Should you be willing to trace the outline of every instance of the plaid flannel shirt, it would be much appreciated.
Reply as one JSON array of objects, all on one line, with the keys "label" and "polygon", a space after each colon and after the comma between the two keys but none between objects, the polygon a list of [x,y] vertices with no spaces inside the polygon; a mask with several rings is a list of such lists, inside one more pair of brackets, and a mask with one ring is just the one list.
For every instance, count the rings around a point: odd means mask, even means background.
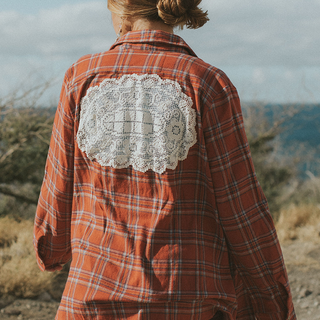
[{"label": "plaid flannel shirt", "polygon": [[[35,219],[34,242],[38,263],[42,270],[55,271],[72,258],[69,275],[56,319],[209,319],[220,309],[227,319],[295,319],[295,315],[285,266],[273,222],[268,210],[267,202],[256,177],[244,128],[239,99],[235,88],[223,72],[199,59],[180,37],[162,31],[129,32],[122,37],[106,52],[82,57],[66,73],[55,118],[44,178]],[[100,165],[95,159],[91,160],[80,150],[76,140],[80,117],[81,102],[88,89],[99,85],[105,79],[116,79],[129,74],[156,74],[162,78],[178,82],[186,95],[191,98],[196,115],[197,142],[191,147],[185,160],[179,161],[177,167],[160,174],[150,170],[141,173],[130,166],[120,169]]]}]

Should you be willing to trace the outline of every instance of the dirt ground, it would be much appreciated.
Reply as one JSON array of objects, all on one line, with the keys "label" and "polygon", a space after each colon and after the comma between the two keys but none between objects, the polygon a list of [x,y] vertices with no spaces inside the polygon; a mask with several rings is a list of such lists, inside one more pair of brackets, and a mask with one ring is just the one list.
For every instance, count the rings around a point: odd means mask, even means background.
[{"label": "dirt ground", "polygon": [[[283,245],[283,251],[288,271],[296,312],[298,320],[320,320],[320,243],[295,241]],[[9,297],[5,300],[0,300],[0,319],[3,320],[53,320],[59,303],[53,300],[48,293],[44,293],[36,300],[15,300]]]},{"label": "dirt ground", "polygon": [[283,246],[283,252],[287,267],[295,308],[298,320],[320,320],[320,243],[302,242],[297,241]]}]

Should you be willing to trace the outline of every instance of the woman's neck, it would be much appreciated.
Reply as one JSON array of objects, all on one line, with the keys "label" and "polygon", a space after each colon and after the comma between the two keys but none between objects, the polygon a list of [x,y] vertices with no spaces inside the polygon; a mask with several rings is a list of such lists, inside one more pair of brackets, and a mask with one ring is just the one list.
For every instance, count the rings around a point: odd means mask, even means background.
[{"label": "woman's neck", "polygon": [[150,30],[161,30],[169,33],[173,33],[173,27],[168,25],[161,21],[152,21],[145,19],[137,19],[131,22],[131,31]]}]

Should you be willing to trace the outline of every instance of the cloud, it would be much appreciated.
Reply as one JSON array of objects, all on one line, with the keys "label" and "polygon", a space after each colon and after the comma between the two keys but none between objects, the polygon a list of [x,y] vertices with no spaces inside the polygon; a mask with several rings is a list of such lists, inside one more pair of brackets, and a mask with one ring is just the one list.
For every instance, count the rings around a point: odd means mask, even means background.
[{"label": "cloud", "polygon": [[[42,79],[47,80],[57,76],[62,81],[63,74],[70,65],[83,55],[96,52],[108,50],[116,38],[112,25],[111,16],[107,8],[106,1],[93,1],[89,2],[79,3],[74,5],[66,4],[50,10],[41,10],[34,14],[25,14],[13,11],[0,11],[0,85],[0,96],[5,96],[9,92],[14,91],[24,85],[31,85],[38,82]],[[60,90],[59,84],[56,90]]]},{"label": "cloud", "polygon": [[80,3],[76,5],[64,5],[58,8],[51,10],[42,10],[35,15],[26,15],[11,11],[0,12],[0,41],[2,44],[0,51],[0,55],[14,55],[19,56],[34,55],[55,57],[64,56],[77,56],[91,52],[108,49],[112,43],[111,39],[115,37],[106,3],[101,1],[94,1],[92,2]]},{"label": "cloud", "polygon": [[203,0],[203,7],[209,11],[210,22],[197,32],[189,36],[186,31],[182,33],[191,45],[197,47],[201,46],[201,51],[206,59],[221,65],[229,64],[234,65],[285,65],[289,66],[320,65],[320,42],[319,32],[320,28],[320,20],[318,16],[320,9],[320,0],[309,0],[305,2],[298,0],[293,0],[289,2],[282,0],[271,0],[267,1],[257,0],[232,0],[228,1],[222,0]]},{"label": "cloud", "polygon": [[[203,0],[202,5],[209,13],[210,20],[202,29],[177,31],[204,61],[224,69],[247,99],[255,94],[260,97],[268,97],[285,100],[291,98],[289,90],[294,90],[294,95],[301,87],[302,77],[306,76],[305,92],[315,92],[315,99],[320,100],[318,91],[320,62],[320,20],[318,16],[320,9],[320,0],[309,0],[305,2],[298,0],[285,1],[281,0]],[[67,0],[64,5],[48,10],[41,10],[33,14],[28,14],[12,11],[0,11],[0,95],[36,73],[38,78],[58,75],[61,81],[65,70],[82,55],[107,50],[115,40],[116,36],[111,23],[111,16],[107,8],[107,1],[98,0],[69,4]],[[262,92],[261,87],[268,89]]]},{"label": "cloud", "polygon": [[[183,31],[181,34],[191,46],[198,49],[198,54],[204,57],[211,62],[221,65],[229,64],[234,65],[288,65],[295,66],[320,64],[320,39],[319,35],[320,23],[318,16],[320,9],[320,0],[308,0],[307,4],[299,0],[291,0],[289,6],[286,1],[272,0],[267,1],[257,0],[203,0],[203,7],[209,11],[210,22],[201,29],[194,31]],[[34,15],[26,15],[11,11],[0,12],[0,55],[38,55],[44,57],[78,57],[84,54],[108,49],[116,37],[105,1],[93,1],[71,5],[64,5],[52,10],[42,10]]]}]

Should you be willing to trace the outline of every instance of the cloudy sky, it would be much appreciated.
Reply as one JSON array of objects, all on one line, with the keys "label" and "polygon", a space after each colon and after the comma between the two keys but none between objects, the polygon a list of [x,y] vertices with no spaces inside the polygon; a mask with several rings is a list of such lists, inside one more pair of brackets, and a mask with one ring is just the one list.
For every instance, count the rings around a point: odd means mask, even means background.
[{"label": "cloudy sky", "polygon": [[[320,21],[319,17],[320,7],[320,0],[203,0],[203,8],[208,9],[210,20],[202,29],[177,31],[202,59],[226,72],[238,89],[243,101],[288,102],[320,102]],[[27,87],[53,78],[57,80],[49,93],[58,99],[64,71],[83,54],[105,51],[111,46],[116,37],[112,27],[110,14],[107,9],[107,0],[0,0],[0,97],[5,95],[23,86]]]}]

